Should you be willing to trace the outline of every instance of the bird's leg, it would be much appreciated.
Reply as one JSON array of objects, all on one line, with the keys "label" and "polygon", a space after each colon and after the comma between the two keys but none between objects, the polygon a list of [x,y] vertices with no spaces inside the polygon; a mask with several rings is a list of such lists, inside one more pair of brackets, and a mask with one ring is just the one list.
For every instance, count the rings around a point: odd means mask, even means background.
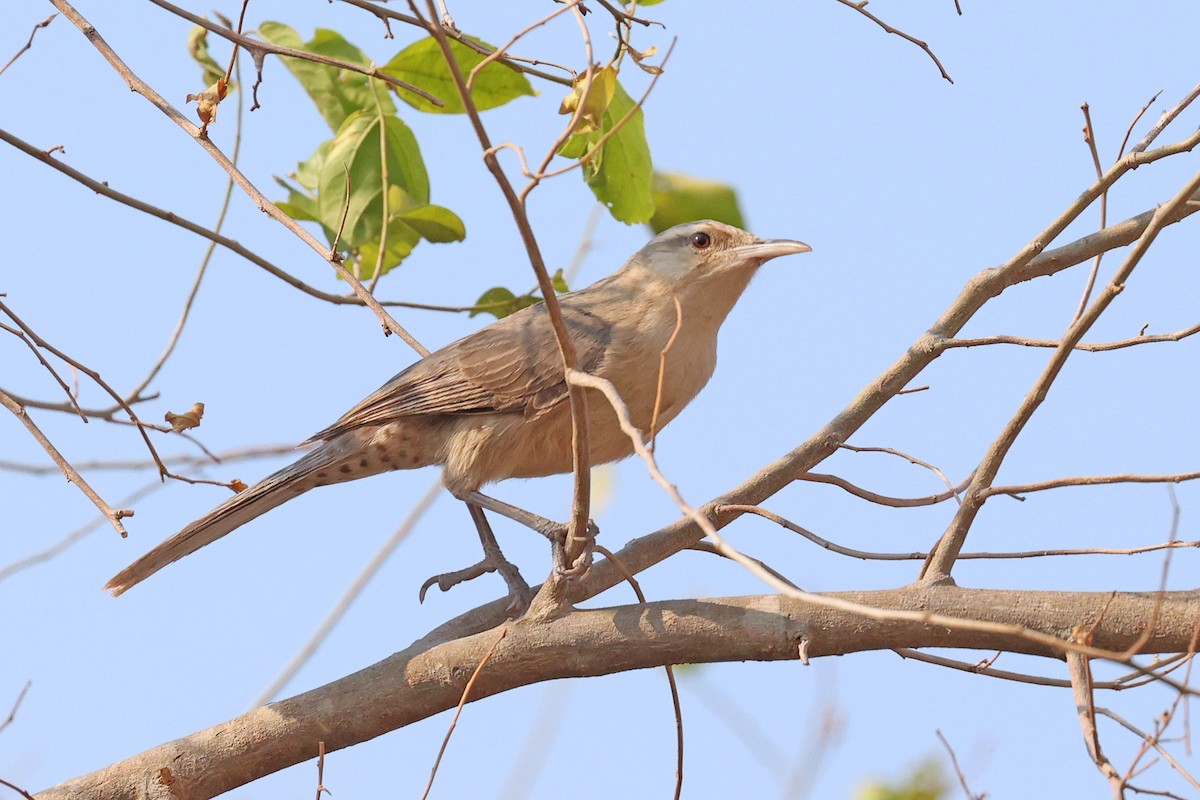
[{"label": "bird's leg", "polygon": [[564,577],[571,578],[580,577],[589,571],[592,561],[592,547],[599,532],[598,526],[589,518],[585,533],[586,543],[572,564],[566,564],[566,547],[569,526],[540,516],[476,491],[468,493],[462,498],[470,504],[474,503],[507,517],[543,535],[551,542],[553,563],[555,571]]},{"label": "bird's leg", "polygon": [[484,553],[483,559],[473,565],[466,568],[433,576],[422,585],[418,598],[423,602],[427,590],[436,583],[444,593],[452,587],[490,572],[498,572],[508,587],[509,604],[507,609],[513,617],[523,614],[528,607],[532,598],[531,589],[520,574],[518,568],[506,559],[500,549],[482,508],[474,503],[468,501],[467,506],[476,526]]},{"label": "bird's leg", "polygon": [[544,536],[553,543],[557,540],[561,543],[564,539],[568,526],[535,514],[477,491],[469,491],[455,497],[463,501],[494,512],[519,523]]}]

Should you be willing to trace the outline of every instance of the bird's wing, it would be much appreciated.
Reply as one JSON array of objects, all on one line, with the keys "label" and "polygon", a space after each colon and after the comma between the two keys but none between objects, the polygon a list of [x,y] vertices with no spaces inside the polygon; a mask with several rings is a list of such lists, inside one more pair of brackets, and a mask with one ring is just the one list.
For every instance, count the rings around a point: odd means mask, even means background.
[{"label": "bird's wing", "polygon": [[[544,305],[538,304],[506,317],[434,353],[398,374],[309,441],[327,439],[354,428],[385,423],[407,416],[510,412],[534,419],[567,398],[567,390],[558,345]],[[578,368],[587,371],[595,369],[606,351],[610,334],[610,324],[584,309],[565,302],[562,306],[565,324],[576,350]]]}]

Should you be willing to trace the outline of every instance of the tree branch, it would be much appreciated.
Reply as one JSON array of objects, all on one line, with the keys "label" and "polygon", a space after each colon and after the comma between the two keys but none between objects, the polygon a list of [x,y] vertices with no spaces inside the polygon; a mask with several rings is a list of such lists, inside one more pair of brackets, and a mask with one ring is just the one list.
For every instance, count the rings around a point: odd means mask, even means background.
[{"label": "tree branch", "polygon": [[[969,617],[1001,624],[1008,633],[973,631],[919,622],[879,622],[775,595],[661,602],[574,612],[554,620],[511,623],[508,635],[478,679],[471,696],[476,700],[521,686],[557,678],[594,676],[669,664],[743,660],[797,660],[799,638],[808,638],[810,658],[907,646],[999,649],[1060,658],[1061,654],[1021,634],[1023,630],[1058,639],[1081,619],[1103,618],[1094,631],[1095,646],[1118,651],[1136,642],[1159,599],[1152,593],[1075,593],[981,590],[913,585],[901,589],[828,596],[891,611]],[[329,751],[354,745],[457,705],[468,679],[496,639],[495,633],[483,633],[427,648],[425,639],[370,667],[313,690],[155,748],[91,774],[76,778],[38,794],[39,800],[132,800],[145,797],[203,800],[311,757],[315,741],[324,741]],[[1141,652],[1182,652],[1190,646],[1199,594],[1180,591],[1163,596],[1157,623]]]}]

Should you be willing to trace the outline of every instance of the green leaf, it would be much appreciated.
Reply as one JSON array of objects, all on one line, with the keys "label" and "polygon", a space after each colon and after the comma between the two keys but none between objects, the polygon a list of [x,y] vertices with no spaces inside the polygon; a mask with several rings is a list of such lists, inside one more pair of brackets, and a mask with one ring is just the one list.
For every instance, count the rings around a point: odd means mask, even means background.
[{"label": "green leaf", "polygon": [[322,142],[312,156],[305,161],[299,162],[293,174],[297,182],[303,187],[312,191],[316,191],[319,185],[320,175],[322,169],[327,160],[329,151],[333,144],[333,139]]},{"label": "green leaf", "polygon": [[[346,119],[356,111],[380,109],[386,114],[394,114],[396,109],[388,94],[387,84],[358,73],[298,59],[283,57],[282,62],[300,82],[317,106],[320,113],[333,130],[339,130]],[[335,31],[324,29],[317,29],[312,40],[307,43],[302,42],[298,33],[287,25],[270,21],[259,24],[259,34],[273,44],[327,56],[365,67],[370,66],[370,61],[360,50]]]},{"label": "green leaf", "polygon": [[561,115],[575,114],[582,100],[586,104],[573,131],[576,134],[584,134],[601,129],[603,122],[603,114],[614,98],[617,84],[615,67],[607,67],[595,73],[584,73],[574,81],[572,90],[561,102],[559,111]]},{"label": "green leaf", "polygon": [[[439,107],[423,97],[403,90],[397,91],[397,96],[416,109],[427,112],[449,114],[466,112],[437,40],[430,37],[418,41],[404,49],[381,68],[382,72],[417,86],[444,101],[444,105]],[[497,61],[493,61],[477,73],[471,93],[475,106],[482,111],[500,106],[524,95],[536,95],[535,90],[523,74]],[[485,57],[459,42],[450,40],[450,49],[465,78]]]},{"label": "green leaf", "polygon": [[[344,212],[346,219],[342,232],[342,241],[350,248],[377,241],[383,224],[384,164],[387,185],[399,189],[399,194],[389,195],[389,217],[413,207],[427,205],[429,200],[429,182],[417,143],[410,129],[397,117],[359,111],[348,117],[336,135],[320,170],[317,190],[320,222],[337,231]],[[385,145],[386,160],[381,159],[381,135]],[[348,198],[346,192],[347,173],[350,187]]]},{"label": "green leaf", "polygon": [[[421,237],[414,229],[400,223],[389,224],[386,248],[380,271],[381,275],[385,274],[402,262],[419,242]],[[347,268],[361,280],[373,278],[378,259],[379,243],[365,243],[352,251],[346,262]]]},{"label": "green leaf", "polygon": [[502,286],[498,286],[487,290],[476,300],[475,306],[492,306],[487,308],[478,308],[471,311],[469,315],[473,317],[481,313],[488,313],[493,315],[498,319],[505,317],[521,309],[539,302],[539,298],[529,294],[518,296],[514,295],[512,291]]},{"label": "green leaf", "polygon": [[[584,178],[599,201],[605,204],[614,218],[628,224],[648,222],[654,214],[655,206],[651,191],[652,163],[644,128],[643,112],[638,107],[629,120],[618,128],[618,124],[637,105],[617,81],[612,99],[603,112],[601,130],[573,136],[560,150],[560,154],[570,157],[587,157],[582,166]],[[616,129],[614,133],[596,149],[596,144],[605,134]],[[581,144],[587,151],[579,155]]]},{"label": "green leaf", "polygon": [[275,179],[278,184],[288,191],[288,199],[284,201],[276,201],[276,205],[287,214],[297,220],[319,221],[316,199],[299,191],[282,179],[276,177]]},{"label": "green leaf", "polygon": [[464,240],[466,235],[465,224],[452,210],[436,205],[425,205],[411,208],[403,211],[394,217],[417,231],[421,237],[431,242],[445,243]]},{"label": "green leaf", "polygon": [[563,269],[559,268],[552,276],[551,281],[554,288],[557,293],[565,293],[569,291],[568,285],[564,275]]},{"label": "green leaf", "polygon": [[203,74],[202,81],[202,86],[209,86],[224,78],[225,71],[216,61],[208,50],[207,31],[203,26],[195,25],[189,33],[187,44],[188,50],[193,59],[201,66]]},{"label": "green leaf", "polygon": [[649,223],[654,232],[658,233],[676,224],[703,219],[712,219],[741,228],[745,226],[734,189],[730,185],[669,172],[657,172],[653,175],[652,194],[655,207],[654,214]]}]

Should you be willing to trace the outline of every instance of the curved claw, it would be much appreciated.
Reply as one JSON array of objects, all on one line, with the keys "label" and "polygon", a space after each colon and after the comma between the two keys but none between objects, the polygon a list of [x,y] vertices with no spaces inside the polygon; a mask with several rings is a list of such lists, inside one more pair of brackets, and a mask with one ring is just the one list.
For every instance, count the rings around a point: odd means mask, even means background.
[{"label": "curved claw", "polygon": [[435,575],[426,580],[422,585],[419,591],[419,602],[423,604],[427,590],[436,584],[442,592],[446,592],[455,586],[478,577],[482,575],[496,570],[496,566],[490,566],[488,560],[484,559],[469,567],[454,571]]},{"label": "curved claw", "polygon": [[520,574],[516,566],[502,558],[498,561],[491,558],[485,558],[475,564],[465,568],[432,576],[424,582],[419,591],[419,601],[423,603],[428,589],[436,584],[442,592],[447,592],[453,587],[491,572],[497,572],[503,577],[508,588],[509,603],[506,609],[508,616],[514,618],[524,613],[528,608],[532,600],[533,592]]}]

